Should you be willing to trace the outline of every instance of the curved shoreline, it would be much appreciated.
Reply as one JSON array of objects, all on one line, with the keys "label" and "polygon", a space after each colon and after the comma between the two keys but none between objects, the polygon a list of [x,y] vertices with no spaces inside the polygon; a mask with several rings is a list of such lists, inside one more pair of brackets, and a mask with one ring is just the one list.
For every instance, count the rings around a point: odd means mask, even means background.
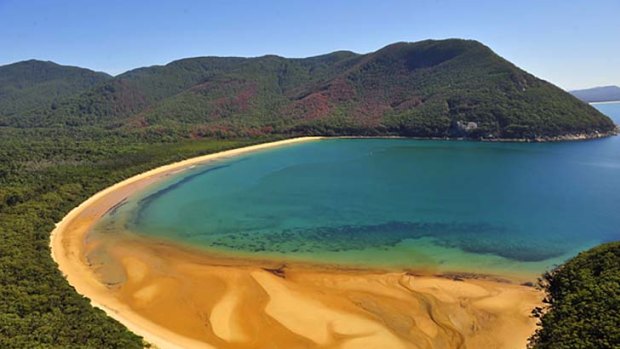
[{"label": "curved shoreline", "polygon": [[549,143],[572,142],[587,141],[607,138],[620,135],[620,125],[616,125],[615,129],[603,132],[577,133],[564,134],[553,136],[543,136],[532,138],[486,138],[482,137],[452,136],[411,136],[389,135],[371,135],[365,136],[353,135],[331,136],[323,138],[354,139],[399,139],[420,140],[459,141],[463,141],[489,143]]},{"label": "curved shoreline", "polygon": [[[105,311],[107,315],[122,323],[133,332],[142,336],[150,343],[162,348],[183,348],[200,344],[195,341],[176,335],[168,330],[154,324],[145,324],[143,318],[127,311],[123,312],[124,305],[111,299],[104,294],[109,291],[96,278],[91,269],[89,269],[83,255],[83,249],[79,241],[83,240],[90,226],[71,231],[76,235],[70,236],[71,241],[64,241],[67,237],[67,227],[81,214],[91,206],[108,194],[124,189],[129,189],[130,192],[147,185],[172,172],[185,169],[190,166],[218,159],[264,149],[297,143],[322,139],[324,137],[301,137],[229,150],[188,159],[159,167],[136,175],[106,188],[90,197],[69,212],[56,226],[50,235],[50,248],[52,257],[69,283],[79,293],[90,299],[92,305]],[[165,336],[156,335],[156,332],[165,333]],[[167,338],[175,338],[173,343]],[[98,214],[103,215],[107,210]]]},{"label": "curved shoreline", "polygon": [[[542,295],[530,288],[485,280],[458,281],[437,277],[421,277],[400,273],[358,273],[305,269],[292,271],[290,280],[282,281],[277,271],[244,265],[222,267],[212,260],[159,245],[147,246],[126,241],[113,247],[127,279],[123,287],[130,289],[128,294],[114,294],[109,285],[104,285],[86,257],[86,233],[98,219],[121,200],[137,190],[166,176],[195,164],[277,146],[322,139],[322,137],[303,137],[230,150],[198,157],[163,166],[137,175],[98,192],[74,209],[57,224],[50,237],[50,245],[52,257],[67,280],[79,293],[89,298],[92,305],[98,307],[155,346],[162,348],[202,348],[225,347],[222,345],[214,346],[194,337],[181,334],[151,320],[158,317],[148,318],[122,300],[133,299],[137,294],[146,295],[141,301],[152,299],[152,289],[141,284],[146,274],[156,269],[144,265],[144,260],[155,257],[171,266],[177,256],[183,260],[183,276],[188,279],[207,273],[226,283],[228,291],[212,297],[215,305],[209,308],[210,333],[204,338],[229,339],[234,348],[238,341],[247,339],[247,326],[231,317],[245,295],[237,289],[253,289],[250,294],[267,296],[257,307],[286,328],[280,332],[294,332],[293,336],[277,338],[295,339],[296,343],[312,343],[326,347],[333,347],[325,334],[316,338],[317,329],[311,327],[304,318],[287,319],[287,304],[304,308],[320,317],[331,318],[353,324],[366,331],[374,331],[382,334],[371,338],[377,343],[407,347],[395,333],[394,326],[377,326],[376,317],[385,321],[401,314],[384,314],[386,309],[373,311],[382,315],[371,316],[352,307],[346,302],[363,290],[377,299],[381,297],[400,297],[413,294],[416,302],[422,302],[433,307],[434,317],[449,317],[432,324],[422,315],[413,323],[424,331],[410,338],[437,337],[437,332],[459,334],[441,347],[449,348],[452,343],[490,343],[478,338],[480,333],[492,332],[504,327],[502,323],[485,323],[473,315],[462,313],[463,321],[473,321],[474,325],[485,327],[468,342],[449,319],[453,314],[471,310],[473,314],[483,310],[485,316],[495,316],[505,322],[518,315],[519,330],[499,331],[498,335],[511,335],[507,348],[520,348],[533,329],[536,321],[526,318],[530,307],[539,303]],[[343,297],[337,298],[323,294],[325,288],[333,286],[333,292]],[[362,304],[364,309],[373,306],[371,301],[358,299],[356,304]],[[514,304],[509,301],[517,295],[524,296],[525,300]],[[471,300],[471,309],[457,303]],[[332,308],[326,308],[315,299],[321,299]],[[380,293],[373,289],[380,285],[386,289]],[[350,329],[343,329],[344,335],[353,336]],[[178,285],[167,289],[176,290]]]}]

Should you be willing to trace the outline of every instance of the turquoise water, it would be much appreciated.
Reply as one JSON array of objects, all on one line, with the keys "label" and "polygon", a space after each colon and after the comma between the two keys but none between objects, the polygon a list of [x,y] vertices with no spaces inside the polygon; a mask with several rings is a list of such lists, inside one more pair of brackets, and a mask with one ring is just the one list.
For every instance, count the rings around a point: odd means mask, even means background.
[{"label": "turquoise water", "polygon": [[[101,221],[100,229],[114,225],[139,234],[164,238],[199,247],[247,256],[353,265],[429,269],[438,271],[537,274],[596,244],[620,239],[620,136],[594,141],[535,144],[405,140],[401,139],[338,139],[304,143],[262,151],[195,167],[174,176],[136,195]],[[620,123],[620,104],[604,104],[596,107]]]}]

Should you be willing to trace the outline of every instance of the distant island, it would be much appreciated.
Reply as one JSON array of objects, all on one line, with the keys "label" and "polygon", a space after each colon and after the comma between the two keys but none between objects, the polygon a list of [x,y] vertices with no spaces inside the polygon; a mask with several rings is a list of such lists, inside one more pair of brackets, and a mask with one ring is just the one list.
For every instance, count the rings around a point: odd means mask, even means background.
[{"label": "distant island", "polygon": [[583,101],[588,102],[603,102],[620,101],[620,87],[616,86],[604,86],[600,87],[596,87],[587,89],[577,90],[570,91],[571,94]]},{"label": "distant island", "polygon": [[508,140],[556,140],[600,137],[615,132],[615,125],[609,118],[559,88],[520,69],[477,41],[451,39],[392,44],[372,53],[364,54],[342,51],[309,58],[293,59],[270,55],[252,58],[226,57],[206,57],[182,59],[165,65],[135,69],[114,77],[88,70],[33,60],[0,67],[0,97],[0,126],[21,128],[40,127],[59,127],[75,129],[92,126],[140,135],[161,133],[188,138],[261,136],[275,134],[289,136],[321,135],[354,136],[390,136]]}]

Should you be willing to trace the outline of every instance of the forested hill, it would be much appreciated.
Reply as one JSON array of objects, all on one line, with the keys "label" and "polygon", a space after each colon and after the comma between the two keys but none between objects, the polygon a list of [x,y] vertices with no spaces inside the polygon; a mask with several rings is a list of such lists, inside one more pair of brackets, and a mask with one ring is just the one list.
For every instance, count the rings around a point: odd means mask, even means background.
[{"label": "forested hill", "polygon": [[76,67],[64,66],[52,62],[29,60],[7,65],[0,66],[0,116],[20,116],[41,108],[51,109],[62,99],[82,92],[112,77],[106,74]]},{"label": "forested hill", "polygon": [[288,135],[314,134],[329,135],[390,135],[432,137],[513,138],[541,138],[577,134],[607,133],[615,129],[613,122],[593,108],[560,89],[527,73],[497,55],[487,47],[476,41],[452,39],[438,41],[430,40],[413,43],[396,43],[369,54],[361,55],[344,51],[302,59],[289,59],[276,56],[249,58],[227,57],[208,57],[179,60],[166,65],[136,69],[106,81],[78,95],[38,110],[0,119],[3,125],[21,127],[78,127],[92,125],[136,133],[152,133],[199,137],[217,136],[224,137],[249,136],[274,133]]}]

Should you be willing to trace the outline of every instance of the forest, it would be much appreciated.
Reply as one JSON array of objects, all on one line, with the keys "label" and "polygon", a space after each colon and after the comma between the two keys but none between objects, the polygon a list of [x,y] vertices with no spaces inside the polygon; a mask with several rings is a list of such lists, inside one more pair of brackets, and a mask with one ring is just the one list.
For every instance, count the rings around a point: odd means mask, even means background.
[{"label": "forest", "polygon": [[0,67],[0,76],[24,76],[23,71],[45,72],[34,76],[51,76],[46,80],[0,79],[0,126],[23,128],[44,127],[80,128],[95,127],[126,133],[156,133],[166,129],[181,137],[240,137],[276,134],[312,135],[368,135],[487,139],[539,139],[578,134],[598,135],[615,132],[615,126],[609,118],[561,89],[520,69],[477,41],[450,39],[393,44],[364,55],[343,51],[308,58],[292,59],[271,55],[252,58],[226,57],[202,57],[177,60],[166,65],[134,69],[112,78],[84,69],[76,73],[75,68],[59,66],[49,62],[31,61]]},{"label": "forest", "polygon": [[545,302],[547,306],[545,309],[536,309],[534,315],[541,317],[541,326],[530,340],[530,349],[559,349],[588,348],[611,349],[620,347],[620,242],[611,242],[581,253],[576,257],[555,269],[544,274],[540,281],[540,285],[547,295]]},{"label": "forest", "polygon": [[66,133],[59,130],[3,130],[0,135],[0,275],[0,348],[143,348],[142,339],[131,333],[120,324],[109,318],[100,310],[91,307],[88,300],[76,293],[63,277],[50,256],[49,235],[54,226],[68,211],[94,193],[122,179],[151,168],[181,159],[264,141],[268,139],[202,140],[152,143],[141,139],[123,137],[105,132]]}]

